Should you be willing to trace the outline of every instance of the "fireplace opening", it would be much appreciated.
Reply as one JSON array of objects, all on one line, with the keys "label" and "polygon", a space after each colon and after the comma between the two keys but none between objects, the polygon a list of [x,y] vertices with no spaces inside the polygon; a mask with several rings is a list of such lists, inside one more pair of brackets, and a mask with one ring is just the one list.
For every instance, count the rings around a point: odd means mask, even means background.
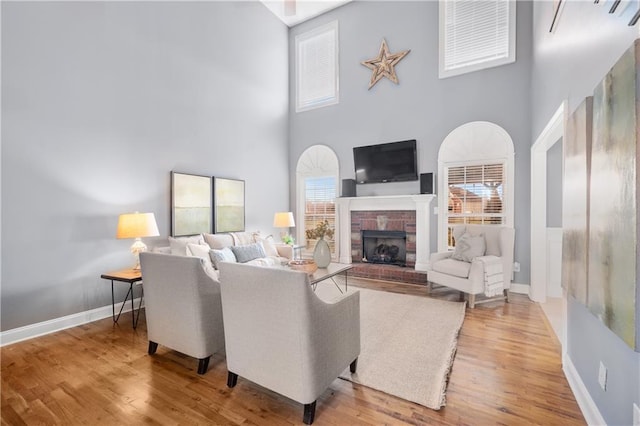
[{"label": "fireplace opening", "polygon": [[363,262],[391,265],[406,266],[406,232],[401,231],[361,230]]}]

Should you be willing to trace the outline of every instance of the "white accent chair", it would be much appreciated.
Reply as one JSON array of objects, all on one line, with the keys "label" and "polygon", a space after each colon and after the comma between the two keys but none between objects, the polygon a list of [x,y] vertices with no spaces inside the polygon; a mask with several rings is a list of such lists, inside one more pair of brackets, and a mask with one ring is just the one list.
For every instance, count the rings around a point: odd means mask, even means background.
[{"label": "white accent chair", "polygon": [[360,351],[360,326],[359,291],[350,291],[328,304],[318,298],[312,290],[306,273],[282,268],[268,268],[244,264],[223,262],[219,265],[225,333],[228,376],[228,387],[233,388],[237,382],[238,375],[304,405],[303,423],[310,424],[314,421],[316,400],[348,365],[355,372]]},{"label": "white accent chair", "polygon": [[[429,284],[433,283],[462,291],[461,297],[467,294],[469,308],[474,308],[476,303],[480,303],[496,299],[494,298],[476,302],[476,295],[485,293],[485,265],[482,258],[476,258],[469,262],[452,259],[453,251],[433,253],[430,258],[430,269],[427,273]],[[504,298],[509,301],[509,290],[511,283],[513,265],[515,232],[513,228],[500,225],[454,225],[453,230],[453,235],[456,241],[465,233],[475,236],[484,235],[486,248],[485,256],[497,256],[502,260],[503,288]]]},{"label": "white accent chair", "polygon": [[205,272],[203,262],[200,258],[147,252],[142,252],[140,258],[145,298],[145,311],[149,344],[148,349],[149,355],[154,355],[159,344],[198,359],[198,374],[205,374],[212,354],[224,351],[224,331],[219,283]]}]

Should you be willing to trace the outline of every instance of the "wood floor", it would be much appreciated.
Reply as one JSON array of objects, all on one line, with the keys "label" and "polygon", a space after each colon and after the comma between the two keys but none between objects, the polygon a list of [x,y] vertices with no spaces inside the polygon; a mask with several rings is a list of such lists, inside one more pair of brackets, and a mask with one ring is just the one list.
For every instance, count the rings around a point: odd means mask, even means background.
[{"label": "wood floor", "polygon": [[[197,360],[160,347],[154,356],[147,355],[146,329],[143,312],[137,331],[132,330],[130,314],[124,314],[116,326],[110,318],[1,348],[1,425],[133,425],[137,424],[182,425],[258,425],[301,424],[303,406],[240,378],[236,387],[229,390],[226,385],[227,374],[224,356],[214,356],[204,377],[196,374]],[[314,425],[400,425],[585,425],[584,420],[561,370],[560,348],[539,306],[523,295],[512,295],[512,303],[493,302],[468,310],[459,337],[458,348],[447,391],[447,405],[438,412],[337,378],[318,400]],[[427,290],[422,286],[349,279],[349,284],[402,293],[426,296]],[[431,292],[431,297],[456,300],[459,293],[438,287]]]}]

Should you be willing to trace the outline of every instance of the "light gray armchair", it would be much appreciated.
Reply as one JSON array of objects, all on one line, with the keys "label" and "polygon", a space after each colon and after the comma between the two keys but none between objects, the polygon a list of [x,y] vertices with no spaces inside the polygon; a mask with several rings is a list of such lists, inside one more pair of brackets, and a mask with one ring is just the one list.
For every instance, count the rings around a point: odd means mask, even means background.
[{"label": "light gray armchair", "polygon": [[318,298],[312,290],[306,273],[278,268],[268,268],[243,264],[222,262],[219,266],[225,331],[228,377],[228,387],[235,387],[238,375],[305,405],[303,419],[307,425],[314,421],[316,400],[348,365],[355,372],[360,351],[360,326],[359,291],[350,291],[331,303],[326,303]]},{"label": "light gray armchair", "polygon": [[[487,282],[493,282],[501,284],[499,290],[508,301],[513,265],[515,232],[513,228],[500,225],[457,225],[452,228],[455,241],[459,241],[464,233],[474,237],[483,236],[485,248],[481,255],[467,261],[454,259],[454,251],[441,252],[432,254],[430,258],[430,269],[427,273],[429,283],[434,283],[456,289],[467,295],[469,307],[474,309],[476,302],[476,295],[487,293]],[[495,272],[489,273],[489,268],[493,268]]]},{"label": "light gray armchair", "polygon": [[224,351],[224,331],[219,283],[206,274],[200,258],[145,252],[140,254],[140,259],[145,298],[145,310],[149,343],[148,352],[151,356],[155,353],[159,344],[198,359],[198,374],[206,374],[211,354]]}]

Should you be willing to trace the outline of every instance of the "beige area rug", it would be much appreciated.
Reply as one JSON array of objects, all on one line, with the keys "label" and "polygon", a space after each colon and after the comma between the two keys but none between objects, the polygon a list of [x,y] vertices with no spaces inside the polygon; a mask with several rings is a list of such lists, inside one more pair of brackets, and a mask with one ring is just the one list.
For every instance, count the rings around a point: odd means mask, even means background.
[{"label": "beige area rug", "polygon": [[[360,290],[361,338],[361,353],[358,359],[357,372],[352,374],[346,369],[339,377],[401,398],[437,410],[445,405],[445,394],[450,370],[455,356],[458,334],[464,320],[465,308],[464,303],[444,301],[425,297],[421,297],[350,287],[348,291]],[[315,293],[323,300],[333,300],[339,293],[330,280],[319,284]]]}]

